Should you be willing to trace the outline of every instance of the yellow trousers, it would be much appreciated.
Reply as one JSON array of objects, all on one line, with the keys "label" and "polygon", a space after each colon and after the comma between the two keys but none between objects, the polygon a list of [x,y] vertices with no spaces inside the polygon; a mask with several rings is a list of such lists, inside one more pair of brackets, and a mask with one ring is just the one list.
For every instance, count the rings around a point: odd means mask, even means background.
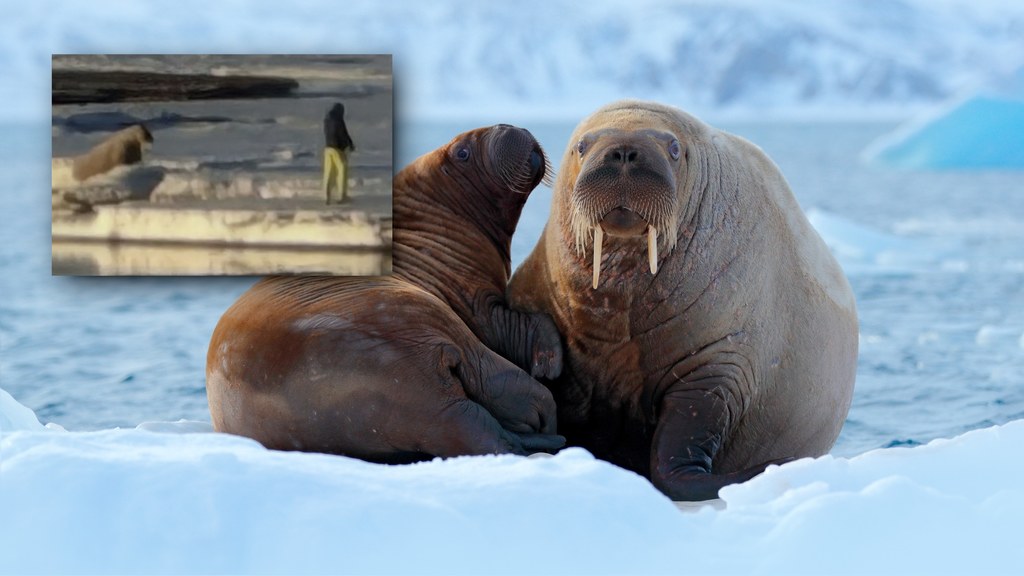
[{"label": "yellow trousers", "polygon": [[328,204],[345,202],[348,198],[348,150],[339,150],[328,146],[324,152],[324,163],[323,190]]}]

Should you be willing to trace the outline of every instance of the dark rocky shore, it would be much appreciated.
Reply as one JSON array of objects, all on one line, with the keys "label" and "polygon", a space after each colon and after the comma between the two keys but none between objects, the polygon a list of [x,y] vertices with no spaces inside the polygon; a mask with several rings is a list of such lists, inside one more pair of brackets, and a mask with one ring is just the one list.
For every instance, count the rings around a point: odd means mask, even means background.
[{"label": "dark rocky shore", "polygon": [[289,96],[300,85],[295,79],[260,76],[218,76],[206,74],[176,74],[128,71],[104,71],[54,70],[52,77],[52,104],[77,104],[123,102],[168,101],[226,99],[270,98]]}]

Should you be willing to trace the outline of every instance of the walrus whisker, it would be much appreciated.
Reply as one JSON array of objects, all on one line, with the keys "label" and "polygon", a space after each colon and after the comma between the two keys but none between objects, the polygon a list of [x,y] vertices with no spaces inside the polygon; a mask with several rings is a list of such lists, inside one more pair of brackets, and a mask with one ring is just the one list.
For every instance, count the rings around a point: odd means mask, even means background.
[{"label": "walrus whisker", "polygon": [[648,253],[650,270],[652,274],[656,274],[658,269],[658,259],[657,236],[657,230],[654,226],[648,225]]},{"label": "walrus whisker", "polygon": [[594,232],[593,277],[593,289],[597,289],[600,274],[602,245],[603,241],[603,229],[598,225],[593,228]]},{"label": "walrus whisker", "polygon": [[[585,252],[586,242],[588,233],[593,225],[584,216],[584,207],[578,206],[570,212],[570,227],[574,237],[577,256],[583,256]],[[585,203],[580,200],[579,204]]]},{"label": "walrus whisker", "polygon": [[549,158],[542,152],[542,156],[544,160],[544,164],[545,170],[541,182],[544,186],[552,187],[554,183],[554,175],[555,177],[553,166]]},{"label": "walrus whisker", "polygon": [[528,193],[530,188],[531,183],[528,168],[524,167],[504,166],[500,174],[500,178],[508,187],[512,191],[518,193]]},{"label": "walrus whisker", "polygon": [[554,180],[554,173],[551,161],[541,148],[534,151],[540,153],[545,173],[539,182],[534,182],[535,175],[529,163],[503,162],[496,177],[512,192],[523,194],[529,193],[536,185],[543,184],[549,187],[553,186]]}]

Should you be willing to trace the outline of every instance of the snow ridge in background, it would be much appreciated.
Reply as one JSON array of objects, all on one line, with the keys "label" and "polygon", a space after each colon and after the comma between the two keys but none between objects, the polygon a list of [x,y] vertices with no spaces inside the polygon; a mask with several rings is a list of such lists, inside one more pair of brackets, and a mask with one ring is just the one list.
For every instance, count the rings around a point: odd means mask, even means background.
[{"label": "snow ridge in background", "polygon": [[[5,431],[0,439],[0,573],[131,573],[154,572],[281,573],[610,574],[714,573],[861,574],[1012,573],[1024,564],[1018,532],[1024,509],[1024,461],[1015,457],[1024,443],[1024,419],[916,447],[875,450],[850,459],[825,456],[774,467],[747,483],[722,490],[723,505],[694,507],[683,513],[640,476],[595,459],[583,449],[568,449],[552,457],[528,458],[512,456],[465,457],[404,466],[377,465],[343,457],[266,450],[250,439],[203,432],[202,422],[162,423],[163,434],[141,429],[92,432]],[[29,411],[0,390],[0,423],[22,418]]]},{"label": "snow ridge in background", "polygon": [[635,95],[671,103],[702,114],[710,111],[754,115],[772,113],[839,116],[877,113],[938,102],[996,81],[1024,65],[1024,4],[992,0],[894,0],[885,2],[704,0],[638,0],[628,5],[554,0],[522,3],[346,2],[343,10],[330,2],[293,3],[189,0],[157,3],[111,2],[101,10],[91,4],[44,0],[17,5],[18,17],[0,21],[0,42],[3,48],[0,122],[23,118],[41,122],[48,117],[50,53],[161,53],[392,53],[399,115],[460,117],[500,110],[505,115],[575,117],[613,99]]}]

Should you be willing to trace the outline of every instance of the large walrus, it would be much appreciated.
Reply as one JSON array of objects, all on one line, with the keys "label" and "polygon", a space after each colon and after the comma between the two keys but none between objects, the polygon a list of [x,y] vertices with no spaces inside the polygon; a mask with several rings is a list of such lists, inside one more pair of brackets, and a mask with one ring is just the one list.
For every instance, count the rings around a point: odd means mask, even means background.
[{"label": "large walrus", "polygon": [[513,308],[550,314],[565,338],[566,367],[561,378],[551,386],[558,405],[559,433],[598,456],[649,477],[656,487],[675,500],[713,499],[722,486],[752,478],[771,463],[827,453],[835,441],[849,409],[855,376],[858,336],[855,304],[849,284],[825,244],[809,224],[776,166],[752,143],[713,128],[673,107],[638,101],[621,101],[602,108],[577,126],[559,169],[549,220],[539,242],[511,280],[509,292]]},{"label": "large walrus", "polygon": [[528,131],[501,124],[463,134],[444,147],[422,157],[399,173],[394,180],[394,274],[384,278],[276,277],[260,280],[223,315],[212,336],[207,359],[207,388],[214,429],[252,437],[271,448],[337,453],[380,462],[408,462],[436,456],[553,450],[565,442],[556,432],[556,407],[546,388],[480,341],[491,342],[540,374],[557,374],[561,367],[560,341],[549,318],[509,311],[503,298],[509,271],[509,242],[527,195],[549,171],[543,151]]},{"label": "large walrus", "polygon": [[151,133],[141,124],[135,124],[112,134],[84,154],[74,158],[72,172],[74,178],[80,182],[90,177],[105,173],[118,166],[139,163],[142,159],[142,152],[154,141]]}]

